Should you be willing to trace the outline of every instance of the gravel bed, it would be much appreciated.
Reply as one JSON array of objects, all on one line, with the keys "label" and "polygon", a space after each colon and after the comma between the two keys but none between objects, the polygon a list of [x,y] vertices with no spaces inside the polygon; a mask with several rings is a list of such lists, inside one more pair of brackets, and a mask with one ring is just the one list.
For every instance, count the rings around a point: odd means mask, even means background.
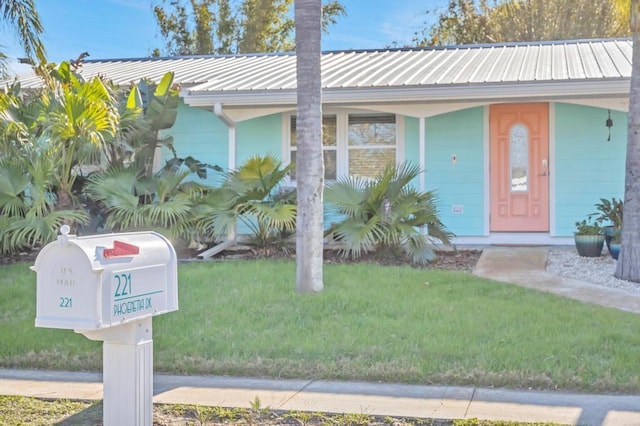
[{"label": "gravel bed", "polygon": [[601,257],[596,258],[580,257],[574,248],[554,248],[550,250],[547,263],[547,271],[565,277],[577,279],[612,288],[617,288],[640,293],[640,284],[617,279],[613,275],[616,268],[616,260],[612,259],[605,249]]}]

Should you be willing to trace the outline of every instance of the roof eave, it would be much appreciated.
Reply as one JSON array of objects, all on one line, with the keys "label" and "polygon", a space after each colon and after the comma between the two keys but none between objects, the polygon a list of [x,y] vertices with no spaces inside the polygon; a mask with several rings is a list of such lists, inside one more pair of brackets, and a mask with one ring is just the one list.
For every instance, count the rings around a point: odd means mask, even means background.
[{"label": "roof eave", "polygon": [[[471,101],[490,102],[525,99],[529,100],[534,99],[547,100],[567,98],[602,97],[611,97],[628,96],[630,88],[630,78],[592,80],[492,83],[453,85],[369,87],[325,88],[322,93],[323,104],[411,103],[429,103]],[[185,90],[182,95],[186,104],[197,107],[207,107],[219,103],[229,107],[246,107],[296,105],[296,90],[207,91],[201,92]]]}]

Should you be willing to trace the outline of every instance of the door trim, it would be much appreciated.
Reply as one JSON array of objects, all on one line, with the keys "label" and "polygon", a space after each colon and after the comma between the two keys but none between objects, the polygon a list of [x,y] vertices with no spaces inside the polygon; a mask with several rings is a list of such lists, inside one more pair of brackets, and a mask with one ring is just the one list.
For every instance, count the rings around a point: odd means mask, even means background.
[{"label": "door trim", "polygon": [[550,165],[549,166],[549,186],[548,190],[549,204],[549,235],[553,237],[557,236],[556,225],[556,183],[555,178],[557,174],[555,154],[556,150],[556,135],[555,131],[556,127],[556,111],[556,102],[548,102],[548,108],[549,114],[548,121],[549,131],[548,142],[549,146],[548,151]]},{"label": "door trim", "polygon": [[[548,127],[549,163],[549,186],[548,190],[549,204],[549,230],[534,233],[542,236],[546,235],[551,238],[555,238],[558,236],[556,218],[557,211],[556,206],[556,182],[555,178],[557,174],[555,152],[556,154],[556,135],[555,131],[556,127],[556,102],[546,102],[548,106],[548,115],[547,120]],[[483,146],[484,160],[483,164],[484,182],[484,207],[483,236],[488,237],[510,234],[514,234],[513,232],[507,232],[491,231],[491,176],[490,172],[491,162],[491,135],[490,110],[494,103],[484,105],[483,110],[483,119],[484,123],[483,138]],[[498,103],[518,104],[524,102],[495,102]],[[515,234],[531,235],[529,231]],[[543,100],[535,103],[545,103]]]},{"label": "door trim", "polygon": [[490,214],[491,210],[490,195],[490,120],[490,103],[484,106],[483,116],[484,124],[483,140],[484,166],[484,234],[486,236],[490,236],[491,233],[490,228]]}]

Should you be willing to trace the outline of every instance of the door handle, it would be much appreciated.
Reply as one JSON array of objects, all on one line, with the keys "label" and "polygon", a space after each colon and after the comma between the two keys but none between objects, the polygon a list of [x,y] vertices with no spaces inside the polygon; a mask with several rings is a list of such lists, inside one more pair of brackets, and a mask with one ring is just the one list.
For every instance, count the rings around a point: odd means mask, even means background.
[{"label": "door handle", "polygon": [[541,164],[542,173],[538,175],[541,176],[548,176],[549,172],[548,171],[548,160],[546,159],[542,159]]}]

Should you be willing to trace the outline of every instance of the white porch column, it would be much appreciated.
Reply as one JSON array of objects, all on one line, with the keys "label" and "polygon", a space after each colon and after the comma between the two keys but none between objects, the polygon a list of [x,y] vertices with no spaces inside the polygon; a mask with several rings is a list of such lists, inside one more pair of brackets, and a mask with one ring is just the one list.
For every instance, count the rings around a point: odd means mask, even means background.
[{"label": "white porch column", "polygon": [[[217,117],[221,119],[228,129],[228,165],[227,169],[231,171],[237,169],[237,122],[235,121],[225,113],[222,103],[214,103],[214,112]],[[234,227],[234,229],[230,230],[227,236],[227,241],[235,241],[237,233],[237,227]]]},{"label": "white porch column", "polygon": [[421,174],[421,178],[419,182],[419,186],[420,192],[424,192],[426,187],[426,161],[425,157],[426,153],[426,130],[425,117],[419,117],[419,166],[422,172]]},{"label": "white porch column", "polygon": [[218,118],[220,118],[227,127],[228,129],[228,170],[234,170],[237,166],[237,160],[236,156],[237,146],[237,123],[227,115],[224,111],[222,103],[214,103],[214,112]]}]

